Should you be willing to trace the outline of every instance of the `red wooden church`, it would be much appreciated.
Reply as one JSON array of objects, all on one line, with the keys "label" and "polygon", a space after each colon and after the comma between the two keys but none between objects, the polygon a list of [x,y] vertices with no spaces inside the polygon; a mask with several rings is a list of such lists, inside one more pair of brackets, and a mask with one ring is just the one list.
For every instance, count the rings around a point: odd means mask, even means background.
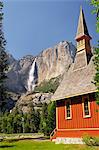
[{"label": "red wooden church", "polygon": [[96,88],[94,84],[92,82],[95,75],[95,70],[92,58],[93,58],[92,55],[90,43],[91,37],[89,34],[86,23],[84,15],[82,8],[80,8],[80,14],[78,24],[77,35],[76,33],[77,50],[75,60],[71,67],[70,68],[65,74],[63,80],[52,98],[52,101],[56,101],[56,128],[54,131],[54,133],[52,137],[51,135],[51,139],[56,139],[58,142],[63,140],[65,144],[66,143],[70,142],[70,140],[75,143],[80,142],[79,140],[84,134],[88,134],[92,136],[99,136],[99,112],[96,111],[99,110],[99,106],[96,104],[95,97]]}]

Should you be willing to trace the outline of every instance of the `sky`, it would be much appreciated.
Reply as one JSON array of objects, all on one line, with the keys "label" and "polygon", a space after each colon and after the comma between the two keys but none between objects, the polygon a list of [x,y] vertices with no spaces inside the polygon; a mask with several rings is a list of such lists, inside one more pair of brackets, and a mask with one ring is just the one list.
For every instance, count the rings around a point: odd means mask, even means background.
[{"label": "sky", "polygon": [[96,32],[96,27],[95,25],[96,21],[96,17],[91,12],[93,7],[89,5],[89,1],[87,0],[3,0],[4,4],[4,10],[3,8],[4,15],[3,26],[5,38],[7,42],[6,48],[8,52],[12,54],[16,59],[19,59],[26,55],[31,55],[35,56],[37,55],[43,50],[47,48],[52,47],[56,44],[63,40],[70,41],[76,46],[75,37],[77,29],[80,6],[81,5],[82,5],[84,12],[86,21],[88,28],[90,36],[91,34],[92,40],[91,45],[94,46],[97,44],[97,40],[99,39],[98,35]]}]

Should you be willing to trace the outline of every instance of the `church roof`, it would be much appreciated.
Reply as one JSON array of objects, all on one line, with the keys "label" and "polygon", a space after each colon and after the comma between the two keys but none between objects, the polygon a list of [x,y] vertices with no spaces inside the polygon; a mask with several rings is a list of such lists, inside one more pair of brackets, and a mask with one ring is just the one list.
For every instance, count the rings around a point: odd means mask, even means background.
[{"label": "church roof", "polygon": [[74,69],[75,63],[73,63],[69,70],[65,74],[63,79],[60,85],[54,94],[52,98],[52,101],[60,100],[61,99],[68,98],[72,97],[86,94],[96,92],[96,88],[94,84],[92,83],[94,79],[95,73],[95,68],[93,62],[93,60],[91,59],[88,65],[82,67],[78,69]]},{"label": "church roof", "polygon": [[76,39],[78,39],[83,36],[85,36],[83,35],[87,36],[91,38],[89,34],[88,30],[85,19],[82,7],[80,7],[80,13],[79,17],[78,26],[77,30]]}]

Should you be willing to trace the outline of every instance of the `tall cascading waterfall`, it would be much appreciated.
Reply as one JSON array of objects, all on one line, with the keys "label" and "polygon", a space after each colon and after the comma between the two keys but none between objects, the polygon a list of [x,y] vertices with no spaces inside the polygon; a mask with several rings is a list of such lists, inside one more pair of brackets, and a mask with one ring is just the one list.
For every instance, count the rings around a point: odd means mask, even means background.
[{"label": "tall cascading waterfall", "polygon": [[36,57],[35,60],[34,60],[29,73],[28,84],[27,82],[28,88],[29,93],[30,92],[33,91],[36,85],[38,78],[38,71],[37,70]]}]

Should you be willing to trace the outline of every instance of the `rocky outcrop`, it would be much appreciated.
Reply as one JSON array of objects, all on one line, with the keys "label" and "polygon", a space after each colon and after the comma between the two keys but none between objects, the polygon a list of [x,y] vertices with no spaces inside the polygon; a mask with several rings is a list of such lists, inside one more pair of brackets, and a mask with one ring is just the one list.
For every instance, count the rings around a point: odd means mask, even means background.
[{"label": "rocky outcrop", "polygon": [[38,93],[32,94],[34,93],[28,93],[30,94],[25,94],[21,96],[18,100],[16,104],[16,106],[19,110],[20,112],[20,110],[24,113],[28,113],[32,105],[33,106],[36,108],[40,108],[42,105],[42,104],[46,102],[47,103],[49,103],[51,99],[51,96],[54,94],[50,93]]}]

